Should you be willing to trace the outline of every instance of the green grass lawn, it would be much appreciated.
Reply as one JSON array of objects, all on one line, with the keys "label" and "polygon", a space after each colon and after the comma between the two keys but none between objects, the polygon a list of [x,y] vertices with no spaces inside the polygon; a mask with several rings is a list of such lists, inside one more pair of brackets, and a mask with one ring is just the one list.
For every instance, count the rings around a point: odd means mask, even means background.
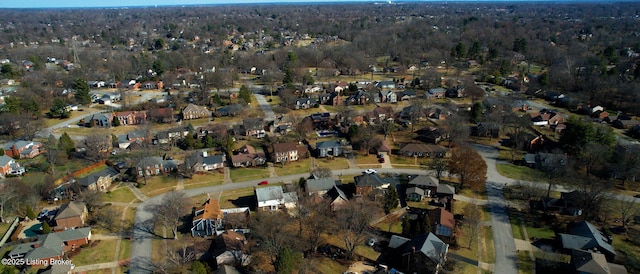
[{"label": "green grass lawn", "polygon": [[134,202],[139,202],[133,193],[129,188],[123,186],[113,191],[111,191],[107,192],[104,196],[104,201],[107,202],[121,202],[125,203]]},{"label": "green grass lawn", "polygon": [[531,260],[530,256],[528,251],[517,252],[517,260],[518,272],[519,274],[523,274],[534,273],[534,266],[535,262]]},{"label": "green grass lawn", "polygon": [[74,256],[70,258],[73,263],[78,266],[109,262],[113,261],[116,247],[116,240],[103,240],[94,242],[94,245],[90,247],[82,248],[80,252]]},{"label": "green grass lawn", "polygon": [[478,191],[473,189],[465,188],[461,190],[460,190],[459,194],[465,196],[471,197],[473,198],[486,200],[487,199],[487,195],[485,190],[483,187],[482,191]]},{"label": "green grass lawn", "polygon": [[130,258],[131,250],[131,244],[130,240],[123,240],[121,241],[120,252],[117,259],[122,260]]},{"label": "green grass lawn", "polygon": [[316,257],[304,262],[307,263],[311,266],[309,267],[315,271],[312,273],[331,274],[340,273],[344,273],[348,268],[347,266],[343,265],[336,261],[329,258],[323,257]]},{"label": "green grass lawn", "polygon": [[253,167],[251,168],[230,168],[230,175],[232,182],[240,182],[254,180],[269,178],[269,172],[267,168],[259,167]]},{"label": "green grass lawn", "polygon": [[498,171],[504,176],[517,180],[534,181],[538,178],[542,178],[544,176],[539,171],[523,166],[518,166],[510,164],[497,164],[496,167]]},{"label": "green grass lawn", "polygon": [[314,163],[320,167],[327,167],[331,169],[332,170],[344,169],[348,169],[349,167],[348,160],[345,158],[335,158],[331,159],[324,158],[320,159],[316,159]]},{"label": "green grass lawn", "polygon": [[299,160],[294,162],[290,162],[284,165],[284,168],[280,165],[276,164],[274,167],[276,172],[278,176],[281,176],[295,174],[308,173],[310,168],[310,160],[308,159],[301,159]]},{"label": "green grass lawn", "polygon": [[158,175],[160,176],[147,176],[146,186],[144,178],[139,178],[137,182],[140,188],[141,192],[148,196],[152,196],[161,194],[167,192],[171,190],[177,185],[178,179],[170,176]]},{"label": "green grass lawn", "polygon": [[243,200],[248,200],[253,199],[254,194],[255,195],[253,187],[246,187],[248,188],[243,188],[226,191],[222,192],[219,200],[220,208],[234,208],[244,206],[250,206],[248,205],[239,205],[238,202]]}]

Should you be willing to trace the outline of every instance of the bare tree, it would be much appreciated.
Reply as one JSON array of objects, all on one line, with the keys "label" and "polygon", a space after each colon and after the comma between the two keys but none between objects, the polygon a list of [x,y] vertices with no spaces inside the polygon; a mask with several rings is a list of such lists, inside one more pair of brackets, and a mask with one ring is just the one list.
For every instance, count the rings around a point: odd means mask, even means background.
[{"label": "bare tree", "polygon": [[59,159],[63,158],[59,156],[64,153],[58,149],[58,140],[51,134],[48,139],[45,145],[46,149],[46,157],[47,161],[50,165],[50,169],[52,174],[55,174],[55,166]]},{"label": "bare tree", "polygon": [[345,245],[347,259],[352,259],[357,246],[363,244],[368,234],[370,225],[369,223],[374,217],[374,212],[370,209],[374,206],[363,198],[361,202],[350,202],[336,213],[336,219],[338,235],[342,240]]},{"label": "bare tree", "polygon": [[280,212],[268,212],[258,211],[255,217],[252,217],[250,225],[252,232],[260,241],[260,247],[267,255],[271,264],[275,267],[279,253],[282,248],[290,246],[292,241],[291,242],[290,234],[287,230],[286,221],[289,217],[285,214]]},{"label": "bare tree", "polygon": [[479,188],[483,187],[486,181],[487,167],[486,163],[479,153],[469,146],[467,145],[460,145],[452,149],[450,160],[448,162],[448,168],[450,173],[460,175],[460,190],[467,184],[473,188]]},{"label": "bare tree", "polygon": [[622,180],[622,186],[624,187],[626,183],[629,179],[634,177],[635,173],[636,175],[640,169],[640,151],[637,149],[624,149],[623,147],[623,151],[618,151],[614,154],[614,158],[616,163],[616,168]]},{"label": "bare tree", "polygon": [[464,223],[466,224],[467,232],[466,230],[467,236],[467,244],[469,249],[471,249],[472,244],[477,241],[481,228],[482,224],[482,214],[478,208],[476,204],[467,203],[463,209],[464,219]]},{"label": "bare tree", "polygon": [[155,206],[155,217],[156,221],[160,223],[164,228],[171,230],[174,239],[177,239],[178,235],[178,226],[180,222],[180,218],[185,215],[186,209],[186,200],[184,192],[177,192],[173,191],[166,194],[165,195],[159,204]]},{"label": "bare tree", "polygon": [[445,124],[447,132],[449,135],[449,148],[451,148],[453,144],[460,144],[464,142],[469,138],[470,132],[469,127],[466,121],[463,117],[459,115],[453,114],[449,118],[445,120]]},{"label": "bare tree", "polygon": [[623,197],[618,197],[616,203],[621,217],[622,227],[624,230],[626,227],[637,214],[640,213],[640,204],[636,203],[635,198],[628,196]]},{"label": "bare tree", "polygon": [[181,272],[186,270],[186,267],[190,265],[196,259],[196,255],[189,246],[188,242],[183,242],[177,243],[178,247],[165,243],[165,257],[175,268],[175,270]]},{"label": "bare tree", "polygon": [[311,173],[311,174],[317,178],[329,178],[333,177],[333,173],[331,169],[328,167],[324,167],[320,166],[322,167],[317,167],[312,170]]},{"label": "bare tree", "polygon": [[86,157],[90,159],[95,161],[99,161],[105,158],[108,152],[112,148],[111,140],[111,136],[107,129],[101,129],[93,131],[94,133],[87,136],[84,141],[85,146],[86,150]]},{"label": "bare tree", "polygon": [[6,181],[0,188],[0,220],[4,222],[4,214],[9,211],[13,209],[15,205],[15,203],[19,198],[19,193],[17,190],[19,179],[11,178]]},{"label": "bare tree", "polygon": [[92,213],[90,222],[94,225],[102,228],[108,231],[113,232],[118,232],[121,230],[120,221],[120,213],[111,206],[105,205],[98,210]]},{"label": "bare tree", "polygon": [[79,193],[79,200],[84,203],[87,207],[87,211],[91,212],[98,211],[95,209],[98,209],[102,203],[103,201],[103,193],[100,192],[96,190],[86,190]]},{"label": "bare tree", "polygon": [[431,161],[429,168],[435,171],[436,175],[436,178],[440,179],[443,173],[447,168],[448,162],[447,164],[447,160],[443,157],[439,157],[435,156]]}]

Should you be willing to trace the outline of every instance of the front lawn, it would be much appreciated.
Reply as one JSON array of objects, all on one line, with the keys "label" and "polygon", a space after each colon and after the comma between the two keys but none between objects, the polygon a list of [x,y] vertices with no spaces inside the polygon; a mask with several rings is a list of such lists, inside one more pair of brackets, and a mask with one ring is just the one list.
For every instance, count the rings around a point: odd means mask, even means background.
[{"label": "front lawn", "polygon": [[269,171],[267,168],[259,167],[253,167],[249,168],[230,168],[230,175],[232,182],[239,182],[269,178]]},{"label": "front lawn", "polygon": [[349,164],[347,159],[345,158],[341,158],[337,158],[328,159],[328,158],[315,159],[315,164],[320,167],[327,167],[331,169],[332,170],[347,169],[349,168]]},{"label": "front lawn", "polygon": [[300,160],[292,162],[285,164],[283,168],[282,165],[276,164],[274,165],[275,171],[277,174],[279,176],[308,173],[310,172],[310,160],[308,159],[300,159]]},{"label": "front lawn", "polygon": [[89,247],[82,247],[77,254],[73,254],[70,258],[73,264],[77,266],[87,265],[110,262],[113,261],[115,253],[116,247],[116,240],[100,240],[98,241],[92,241]]},{"label": "front lawn", "polygon": [[247,207],[254,208],[255,194],[253,187],[246,187],[248,188],[243,188],[225,191],[222,192],[219,200],[220,208],[230,208]]},{"label": "front lawn", "polygon": [[534,181],[539,178],[543,178],[543,174],[539,171],[530,168],[525,166],[520,166],[509,164],[497,164],[496,167],[499,173],[504,176],[510,178],[517,180]]},{"label": "front lawn", "polygon": [[108,191],[104,196],[104,201],[107,202],[123,202],[121,203],[139,202],[139,201],[130,189],[124,186],[121,186],[121,187],[113,191]]},{"label": "front lawn", "polygon": [[145,185],[145,178],[138,178],[137,182],[141,192],[148,196],[153,196],[157,195],[173,190],[177,183],[178,179],[170,176],[161,175],[157,176],[147,176]]}]

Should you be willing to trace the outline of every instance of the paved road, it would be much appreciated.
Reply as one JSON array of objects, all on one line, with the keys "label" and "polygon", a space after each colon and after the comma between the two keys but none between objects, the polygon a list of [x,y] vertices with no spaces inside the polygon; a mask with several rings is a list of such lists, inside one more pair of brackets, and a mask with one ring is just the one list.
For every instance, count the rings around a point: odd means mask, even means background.
[{"label": "paved road", "polygon": [[[133,234],[133,239],[131,247],[131,269],[130,273],[151,273],[153,270],[153,265],[151,260],[152,248],[152,239],[159,237],[152,234],[153,230],[153,207],[159,204],[164,195],[160,195],[151,198],[138,205],[135,218],[135,222]],[[188,197],[191,197],[206,193],[225,191],[240,188],[255,186],[263,179],[259,179],[250,181],[212,186],[193,189],[186,189],[181,191]],[[377,169],[381,173],[413,174],[426,175],[428,171],[415,169]],[[309,177],[308,173],[269,178],[270,182],[295,182],[301,177]],[[333,171],[335,176],[346,175],[357,175],[362,173],[363,169],[346,169]]]},{"label": "paved road", "polygon": [[492,233],[494,238],[495,251],[496,259],[494,269],[494,273],[517,274],[517,264],[516,247],[513,235],[508,213],[504,199],[502,189],[506,184],[510,184],[515,181],[505,177],[498,173],[496,166],[498,152],[496,148],[492,147],[476,145],[474,146],[487,163],[487,181],[486,185],[491,218]]},{"label": "paved road", "polygon": [[275,114],[272,109],[264,95],[258,93],[254,93],[254,95],[260,107],[264,113],[264,114],[263,118],[268,121],[273,120],[275,120]]}]

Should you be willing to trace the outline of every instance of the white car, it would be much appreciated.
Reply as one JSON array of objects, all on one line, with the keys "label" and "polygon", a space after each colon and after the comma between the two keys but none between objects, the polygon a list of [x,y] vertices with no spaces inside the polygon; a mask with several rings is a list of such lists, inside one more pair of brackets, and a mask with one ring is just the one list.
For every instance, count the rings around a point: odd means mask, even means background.
[{"label": "white car", "polygon": [[377,174],[377,171],[374,169],[367,169],[363,172],[366,174]]}]

